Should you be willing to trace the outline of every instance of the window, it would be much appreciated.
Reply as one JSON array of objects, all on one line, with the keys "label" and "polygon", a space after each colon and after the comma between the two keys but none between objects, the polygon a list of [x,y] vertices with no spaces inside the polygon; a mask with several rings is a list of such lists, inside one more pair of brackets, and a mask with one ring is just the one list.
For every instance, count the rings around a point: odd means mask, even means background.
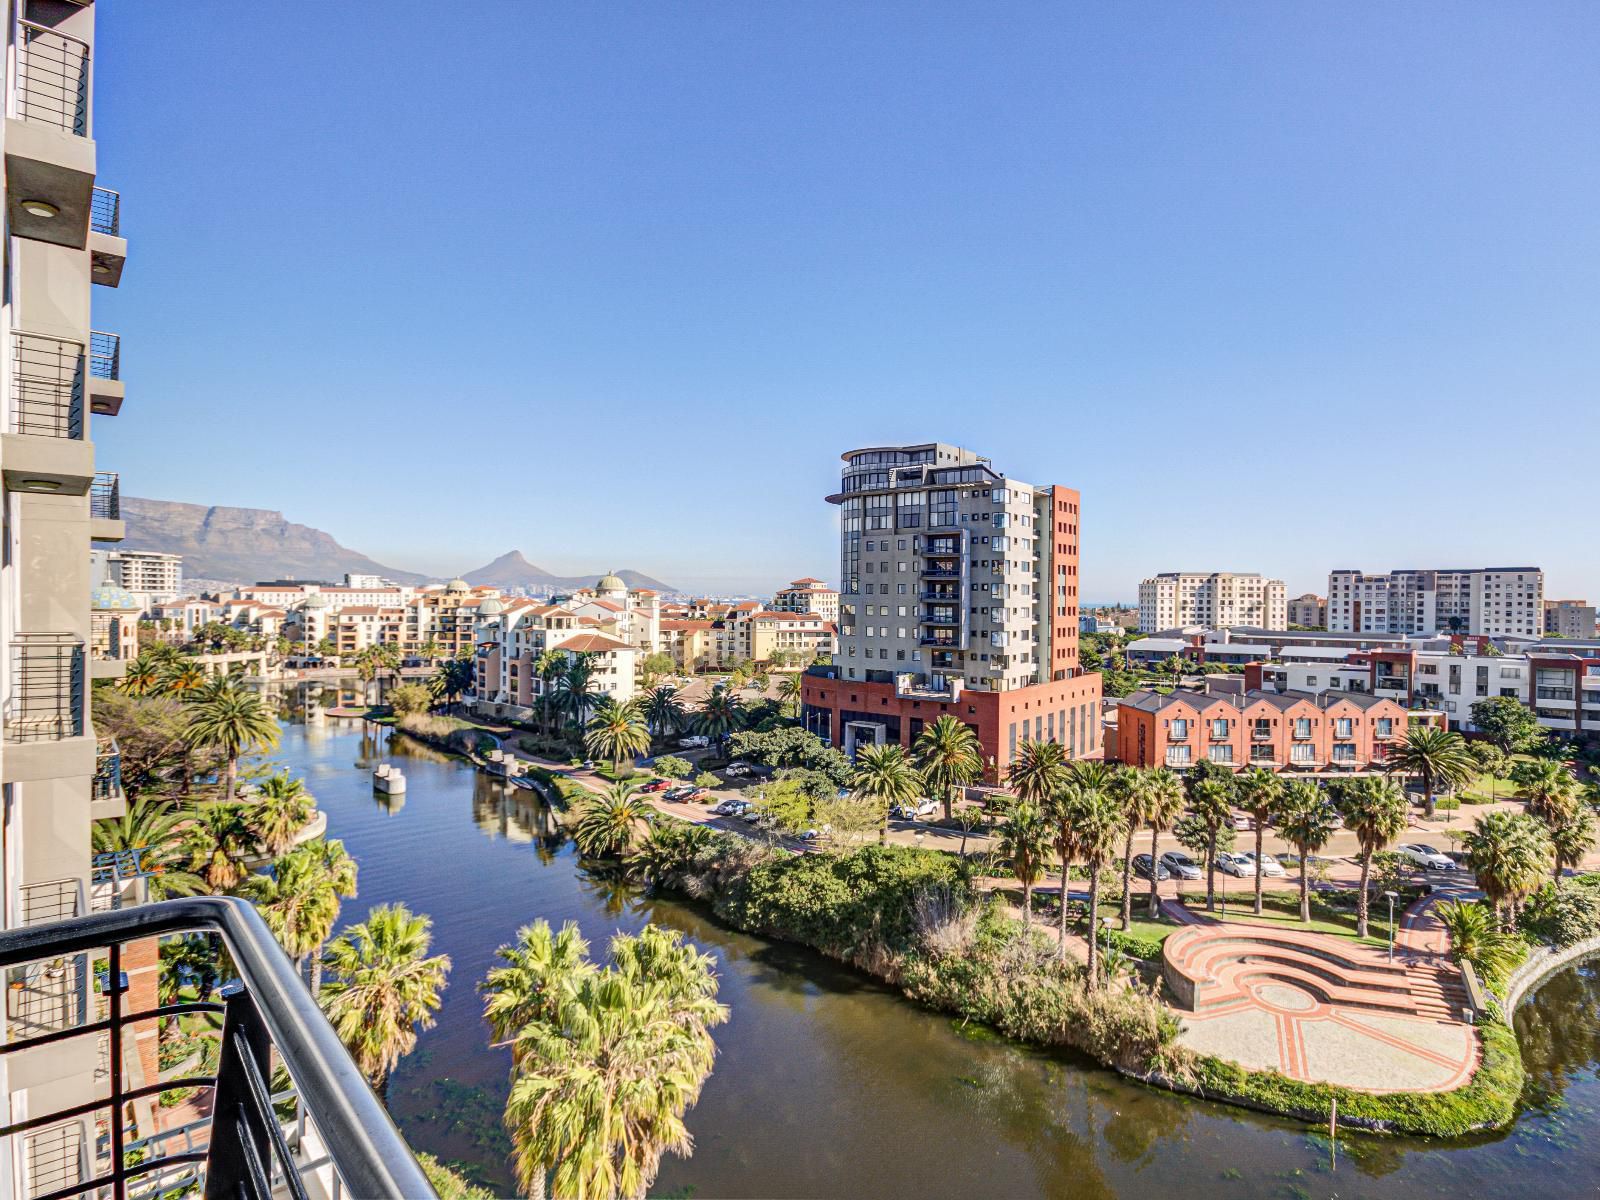
[{"label": "window", "polygon": [[1298,764],[1307,764],[1315,762],[1314,747],[1307,744],[1298,744],[1291,747],[1291,762]]},{"label": "window", "polygon": [[1178,767],[1190,765],[1191,757],[1190,746],[1169,746],[1166,753],[1166,765]]},{"label": "window", "polygon": [[1312,723],[1310,718],[1301,717],[1294,720],[1294,737],[1297,739],[1309,739],[1312,735]]},{"label": "window", "polygon": [[1392,736],[1393,730],[1393,719],[1385,717],[1376,719],[1376,734],[1380,737],[1388,737]]},{"label": "window", "polygon": [[1230,722],[1226,719],[1215,719],[1211,721],[1211,737],[1214,739],[1226,739],[1228,735]]},{"label": "window", "polygon": [[1335,724],[1335,736],[1340,738],[1347,739],[1353,736],[1353,722],[1351,718],[1337,718]]},{"label": "window", "polygon": [[1233,749],[1231,745],[1214,745],[1209,748],[1209,758],[1211,762],[1221,764],[1233,764]]},{"label": "window", "polygon": [[1189,722],[1185,719],[1173,719],[1169,725],[1169,738],[1180,740],[1187,738],[1189,732],[1188,728]]},{"label": "window", "polygon": [[1332,757],[1333,762],[1347,764],[1356,762],[1356,748],[1353,744],[1345,743],[1337,743],[1333,746]]},{"label": "window", "polygon": [[1273,754],[1273,747],[1269,745],[1252,745],[1250,755],[1251,761],[1255,763],[1271,763]]}]

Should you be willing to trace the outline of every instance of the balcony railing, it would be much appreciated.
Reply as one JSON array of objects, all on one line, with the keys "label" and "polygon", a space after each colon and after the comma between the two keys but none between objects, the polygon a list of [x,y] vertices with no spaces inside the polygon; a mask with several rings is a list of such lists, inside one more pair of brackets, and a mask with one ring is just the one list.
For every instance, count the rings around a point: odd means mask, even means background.
[{"label": "balcony railing", "polygon": [[93,190],[91,205],[90,227],[92,231],[114,237],[120,236],[120,193],[95,186]]},{"label": "balcony railing", "polygon": [[1257,728],[1252,730],[1251,735],[1253,741],[1269,741],[1272,737],[1272,733],[1270,729],[1265,729]]},{"label": "balcony railing", "polygon": [[84,646],[82,640],[72,634],[28,633],[15,635],[11,644],[11,689],[4,706],[3,726],[7,742],[54,741],[84,734]]},{"label": "balcony railing", "polygon": [[923,591],[918,598],[924,602],[951,604],[957,604],[961,602],[960,592]]},{"label": "balcony railing", "polygon": [[960,615],[955,611],[942,612],[927,609],[920,618],[923,624],[950,626],[958,626],[960,622]]},{"label": "balcony railing", "polygon": [[927,564],[921,571],[922,576],[926,578],[960,578],[959,568],[935,567]]},{"label": "balcony railing", "polygon": [[17,76],[17,111],[22,120],[40,123],[77,136],[88,136],[89,44],[45,26],[26,21],[19,21]]},{"label": "balcony railing", "polygon": [[931,647],[951,649],[958,648],[959,643],[953,638],[927,636],[919,636],[919,645]]},{"label": "balcony railing", "polygon": [[120,518],[120,485],[119,474],[112,472],[96,472],[90,490],[90,517],[94,518],[115,520]]},{"label": "balcony railing", "polygon": [[[345,1196],[406,1199],[436,1195],[408,1148],[258,914],[245,901],[207,896],[107,911],[0,933],[0,965],[13,981],[62,963],[96,961],[103,1003],[92,1019],[83,1020],[81,1003],[72,1020],[0,1045],[0,1056],[85,1037],[106,1037],[105,1075],[92,1095],[54,1111],[33,1113],[0,1129],[6,1139],[99,1117],[107,1132],[106,1150],[92,1160],[87,1153],[60,1157],[50,1181],[23,1179],[26,1194],[45,1200],[91,1195],[114,1200],[175,1185],[202,1189],[206,1197]],[[241,982],[225,991],[225,1004],[183,1002],[130,1013],[123,953],[127,942],[196,931],[220,934]],[[130,1025],[196,1012],[223,1014],[218,1073],[131,1085],[125,1070]],[[211,1092],[211,1116],[202,1136],[176,1141],[130,1141],[126,1121],[128,1102],[188,1086]],[[298,1135],[292,1149],[285,1122],[274,1110],[268,1083],[274,1051],[292,1077],[298,1114],[287,1127]]]},{"label": "balcony railing", "polygon": [[120,381],[120,335],[101,331],[92,331],[90,337],[90,372],[93,377],[107,380]]},{"label": "balcony railing", "polygon": [[122,795],[120,748],[115,738],[101,739],[97,747],[96,768],[92,783],[94,801],[114,801]]},{"label": "balcony railing", "polygon": [[14,433],[72,439],[83,439],[84,353],[81,343],[42,334],[16,332],[13,336],[13,407],[8,430]]}]

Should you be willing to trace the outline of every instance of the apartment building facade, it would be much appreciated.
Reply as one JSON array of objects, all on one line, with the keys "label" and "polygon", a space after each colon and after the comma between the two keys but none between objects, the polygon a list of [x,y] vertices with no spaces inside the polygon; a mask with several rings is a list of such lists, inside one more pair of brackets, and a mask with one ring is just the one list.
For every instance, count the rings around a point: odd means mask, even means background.
[{"label": "apartment building facade", "polygon": [[792,582],[775,593],[769,609],[774,611],[817,614],[826,622],[837,622],[839,613],[839,593],[826,585],[823,581],[810,576]]},{"label": "apartment building facade", "polygon": [[1597,609],[1583,600],[1545,600],[1544,605],[1544,632],[1549,635],[1570,639],[1591,639],[1597,637]]},{"label": "apartment building facade", "polygon": [[1078,662],[1078,493],[1062,486],[1038,487],[1007,476],[972,451],[940,443],[858,449],[845,454],[840,491],[827,499],[841,509],[841,578],[838,647],[832,667],[810,669],[803,680],[803,715],[807,725],[849,754],[863,743],[910,745],[924,725],[947,713],[972,726],[979,737],[990,779],[999,778],[1022,740],[1047,738],[1061,742],[1075,758],[1099,754],[1099,676],[1082,672]]},{"label": "apartment building facade", "polygon": [[1191,625],[1214,626],[1246,625],[1267,628],[1282,628],[1288,622],[1286,586],[1282,580],[1271,580],[1255,573],[1213,572],[1166,572],[1142,581],[1139,588],[1139,631],[1149,633]]},{"label": "apartment building facade", "polygon": [[1151,690],[1137,691],[1122,699],[1116,709],[1116,756],[1124,765],[1186,771],[1205,761],[1237,771],[1253,768],[1310,774],[1344,774],[1383,770],[1414,719],[1422,719],[1395,701],[1358,693],[1246,691],[1243,695],[1181,690],[1165,694]]},{"label": "apartment building facade", "polygon": [[[97,471],[93,438],[101,419],[116,416],[124,401],[120,337],[94,328],[91,313],[96,287],[118,287],[126,255],[118,193],[96,186],[97,158],[94,123],[95,4],[27,4],[14,0],[6,6],[3,144],[5,205],[4,369],[0,371],[0,456],[7,544],[0,566],[0,695],[4,713],[0,731],[0,920],[9,929],[88,913],[92,899],[91,822],[124,812],[115,747],[97,739],[89,706],[90,681],[113,642],[129,630],[117,606],[98,625],[91,616],[91,543],[123,540],[118,477]],[[0,1126],[72,1106],[92,1096],[99,1053],[93,1036],[22,1051],[0,1060]],[[83,1115],[0,1140],[0,1194],[30,1197],[73,1185],[99,1164],[92,1116]],[[86,955],[8,972],[6,1026],[9,1038],[37,1036],[72,1027],[94,1002]]]},{"label": "apartment building facade", "polygon": [[1326,630],[1328,613],[1326,597],[1319,596],[1314,593],[1307,593],[1288,600],[1286,615],[1287,625],[1316,630]]},{"label": "apartment building facade", "polygon": [[147,551],[117,550],[93,550],[91,554],[91,571],[97,582],[104,582],[125,590],[140,598],[146,611],[183,596],[183,559],[181,555]]},{"label": "apartment building facade", "polygon": [[1490,567],[1462,569],[1397,570],[1384,574],[1368,574],[1358,570],[1336,569],[1329,575],[1327,629],[1333,632],[1365,632],[1423,635],[1443,633],[1483,636],[1540,636],[1544,628],[1543,572],[1537,567]]}]

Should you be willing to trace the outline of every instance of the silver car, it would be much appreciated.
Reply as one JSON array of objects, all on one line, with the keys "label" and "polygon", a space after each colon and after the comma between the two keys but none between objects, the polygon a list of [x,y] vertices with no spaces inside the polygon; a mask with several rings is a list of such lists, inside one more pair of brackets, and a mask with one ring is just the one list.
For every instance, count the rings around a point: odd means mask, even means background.
[{"label": "silver car", "polygon": [[1186,854],[1179,851],[1169,851],[1161,855],[1159,861],[1174,879],[1199,880],[1202,876],[1202,872],[1198,864]]}]

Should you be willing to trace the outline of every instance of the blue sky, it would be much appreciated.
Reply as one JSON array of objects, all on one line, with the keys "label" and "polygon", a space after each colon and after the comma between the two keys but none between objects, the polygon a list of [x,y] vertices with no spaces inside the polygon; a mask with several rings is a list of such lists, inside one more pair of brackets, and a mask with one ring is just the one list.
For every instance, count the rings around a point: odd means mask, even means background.
[{"label": "blue sky", "polygon": [[1140,576],[1166,569],[1262,570],[1319,589],[1330,566],[1543,565],[1549,594],[1600,596],[1593,530],[1600,301],[1600,11],[1592,4],[576,4],[492,2],[464,8],[390,1],[292,12],[279,5],[108,4],[100,13],[96,119],[102,184],[122,191],[130,257],[121,290],[96,289],[96,326],[122,332],[130,399],[121,418],[95,423],[101,461],[137,496],[278,509],[394,566],[454,573],[514,547],[555,571],[630,565],[683,585],[762,590],[800,574],[837,575],[834,511],[822,501],[849,446],[937,439],[973,446],[1018,478],[1082,489],[1085,599],[1130,597]]}]

